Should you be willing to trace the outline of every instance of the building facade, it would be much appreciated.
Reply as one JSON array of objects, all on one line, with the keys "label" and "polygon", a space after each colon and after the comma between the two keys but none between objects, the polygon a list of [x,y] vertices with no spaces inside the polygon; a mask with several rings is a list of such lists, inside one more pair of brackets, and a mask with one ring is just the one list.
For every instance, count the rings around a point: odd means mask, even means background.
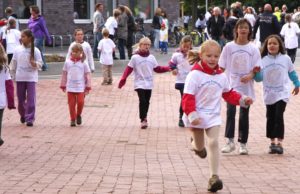
[{"label": "building facade", "polygon": [[83,28],[85,32],[89,33],[93,30],[92,19],[96,3],[102,3],[104,6],[104,15],[106,18],[112,14],[112,10],[119,5],[126,5],[131,8],[134,15],[145,18],[145,23],[151,23],[154,12],[157,7],[160,7],[166,10],[168,17],[171,22],[175,20],[179,17],[179,13],[180,5],[179,0],[58,0],[0,0],[0,19],[5,17],[4,9],[8,6],[12,7],[20,20],[20,28],[23,29],[27,27],[28,18],[30,17],[29,7],[32,5],[38,5],[41,11],[41,13],[44,17],[50,34],[61,35],[72,34],[75,28]]}]

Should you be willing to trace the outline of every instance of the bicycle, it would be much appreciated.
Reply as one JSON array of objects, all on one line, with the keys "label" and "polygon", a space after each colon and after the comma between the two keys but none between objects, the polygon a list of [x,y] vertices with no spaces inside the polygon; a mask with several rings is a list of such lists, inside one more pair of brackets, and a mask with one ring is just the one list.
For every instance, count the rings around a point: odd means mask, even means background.
[{"label": "bicycle", "polygon": [[175,21],[172,25],[169,35],[169,43],[170,47],[175,47],[179,45],[181,40],[183,36],[185,36],[184,28],[181,26],[179,26]]},{"label": "bicycle", "polygon": [[146,32],[144,28],[144,19],[142,18],[137,18],[135,21],[137,25],[137,30],[134,35],[134,44],[135,44],[139,43],[140,39],[146,37],[148,37],[151,41],[152,44],[154,42],[154,38],[152,30],[151,32]]},{"label": "bicycle", "polygon": [[189,33],[189,34],[191,37],[193,41],[193,46],[196,47],[200,46],[202,43],[208,39],[208,37],[205,31],[205,29],[201,29],[203,28],[199,29],[194,29],[190,32]]}]

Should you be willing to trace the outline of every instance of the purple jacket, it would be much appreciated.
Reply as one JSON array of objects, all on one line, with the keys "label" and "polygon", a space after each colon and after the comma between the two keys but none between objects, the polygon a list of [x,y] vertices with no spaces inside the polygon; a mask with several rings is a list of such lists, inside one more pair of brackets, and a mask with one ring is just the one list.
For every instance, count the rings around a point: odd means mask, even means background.
[{"label": "purple jacket", "polygon": [[31,17],[29,20],[28,24],[28,28],[32,31],[35,38],[42,38],[46,37],[48,44],[51,44],[51,38],[47,29],[45,21],[43,17],[39,15],[38,18],[34,19]]}]

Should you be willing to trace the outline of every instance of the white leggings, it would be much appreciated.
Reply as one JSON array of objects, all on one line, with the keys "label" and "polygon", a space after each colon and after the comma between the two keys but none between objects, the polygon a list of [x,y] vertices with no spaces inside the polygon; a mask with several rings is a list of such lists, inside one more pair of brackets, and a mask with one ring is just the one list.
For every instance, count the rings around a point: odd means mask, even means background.
[{"label": "white leggings", "polygon": [[218,142],[219,132],[220,126],[216,126],[209,128],[205,129],[191,128],[193,141],[192,144],[193,148],[199,151],[203,150],[205,146],[204,134],[204,130],[206,134],[207,147],[208,157],[208,161],[210,169],[210,176],[214,175],[218,175],[219,161],[219,146]]}]

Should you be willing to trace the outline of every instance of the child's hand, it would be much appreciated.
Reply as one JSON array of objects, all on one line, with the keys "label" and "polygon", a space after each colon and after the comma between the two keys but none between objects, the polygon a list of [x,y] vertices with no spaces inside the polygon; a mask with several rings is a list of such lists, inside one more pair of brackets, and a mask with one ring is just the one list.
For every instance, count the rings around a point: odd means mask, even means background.
[{"label": "child's hand", "polygon": [[253,79],[254,75],[254,73],[252,72],[242,77],[240,80],[242,83],[246,83]]},{"label": "child's hand", "polygon": [[64,92],[66,92],[66,87],[64,86],[60,86],[61,90]]},{"label": "child's hand", "polygon": [[88,95],[90,90],[92,89],[90,87],[86,87],[84,91],[85,95]]},{"label": "child's hand", "polygon": [[177,69],[173,69],[175,70],[172,70],[172,75],[176,76],[178,74],[178,70]]},{"label": "child's hand", "polygon": [[253,104],[253,100],[249,97],[246,97],[244,100],[245,104],[248,106],[252,104]]},{"label": "child's hand", "polygon": [[33,58],[31,58],[30,61],[31,66],[35,68],[37,68],[37,64]]},{"label": "child's hand", "polygon": [[292,93],[293,95],[297,95],[299,92],[299,87],[295,87]]},{"label": "child's hand", "polygon": [[259,66],[255,66],[252,71],[253,73],[257,73],[261,71],[261,68]]},{"label": "child's hand", "polygon": [[201,123],[201,119],[199,118],[196,119],[191,122],[192,125],[199,125]]}]

